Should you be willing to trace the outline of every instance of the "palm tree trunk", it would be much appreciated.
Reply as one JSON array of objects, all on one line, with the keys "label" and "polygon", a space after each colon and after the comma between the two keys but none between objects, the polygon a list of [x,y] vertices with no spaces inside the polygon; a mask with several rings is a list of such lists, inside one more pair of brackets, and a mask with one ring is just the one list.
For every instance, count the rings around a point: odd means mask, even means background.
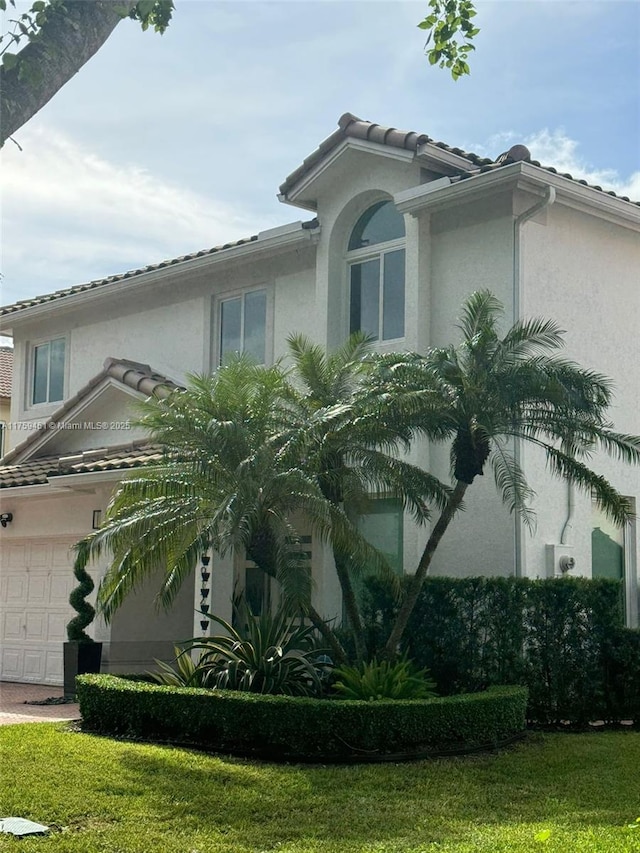
[{"label": "palm tree trunk", "polygon": [[356,659],[360,661],[364,660],[365,647],[364,634],[360,611],[350,575],[347,562],[334,548],[334,559],[336,571],[342,592],[344,605],[354,641]]},{"label": "palm tree trunk", "polygon": [[333,654],[333,660],[335,664],[347,663],[347,656],[343,647],[332,629],[313,607],[310,603],[305,610],[315,628],[317,629],[329,646]]},{"label": "palm tree trunk", "polygon": [[415,606],[431,563],[434,554],[444,534],[463,500],[468,484],[458,480],[447,505],[442,512],[435,525],[428,540],[416,571],[412,578],[408,589],[385,647],[385,657],[391,661],[397,656],[399,644]]}]

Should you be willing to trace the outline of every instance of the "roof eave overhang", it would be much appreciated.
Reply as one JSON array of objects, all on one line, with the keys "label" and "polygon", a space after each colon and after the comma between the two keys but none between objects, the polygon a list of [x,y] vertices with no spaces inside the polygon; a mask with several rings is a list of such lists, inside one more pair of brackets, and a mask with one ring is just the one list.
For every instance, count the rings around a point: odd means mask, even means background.
[{"label": "roof eave overhang", "polygon": [[59,428],[58,424],[71,423],[108,388],[114,388],[136,400],[146,399],[148,395],[129,387],[109,376],[102,375],[88,393],[78,400],[70,407],[68,400],[44,421],[39,428],[35,430],[22,441],[9,450],[3,459],[5,465],[8,459],[12,465],[19,465],[31,459],[37,452],[42,450],[53,438]]},{"label": "roof eave overhang", "polygon": [[[366,140],[349,137],[343,140],[300,177],[293,185],[287,187],[285,191],[278,194],[278,198],[281,202],[315,212],[317,208],[317,201],[313,195],[316,183],[332,166],[348,152],[356,151],[371,154],[388,159],[404,162],[411,162],[415,157],[414,151],[376,143]],[[469,162],[465,160],[467,169]]]},{"label": "roof eave overhang", "polygon": [[4,501],[13,497],[20,498],[46,497],[68,495],[72,492],[79,493],[94,494],[97,487],[103,485],[111,487],[143,466],[131,467],[94,472],[82,472],[74,474],[48,474],[46,483],[12,486],[3,486],[0,491]]},{"label": "roof eave overhang", "polygon": [[436,172],[442,172],[446,174],[456,175],[470,168],[470,159],[446,150],[431,142],[427,142],[418,146],[416,153],[416,158],[422,166]]},{"label": "roof eave overhang", "polygon": [[148,466],[137,465],[132,467],[112,468],[108,470],[55,475],[50,478],[50,483],[57,488],[61,488],[66,490],[94,492],[94,486],[99,486],[103,484],[110,485],[118,482],[124,479],[132,473]]},{"label": "roof eave overhang", "polygon": [[435,212],[452,207],[462,201],[466,202],[500,192],[522,190],[540,196],[544,193],[546,187],[551,186],[556,189],[558,202],[577,210],[602,218],[633,230],[640,230],[640,208],[633,204],[525,162],[520,162],[453,182],[447,177],[402,191],[394,196],[394,203],[401,213],[417,216],[424,212]]},{"label": "roof eave overhang", "polygon": [[319,228],[304,227],[303,222],[297,222],[260,232],[257,240],[200,257],[186,260],[158,269],[137,273],[125,279],[46,301],[40,304],[19,309],[0,318],[0,334],[11,335],[14,326],[43,317],[50,317],[53,311],[75,309],[100,298],[109,299],[115,296],[119,297],[133,290],[157,286],[174,278],[177,274],[220,266],[240,260],[257,260],[277,255],[301,245],[312,244],[318,241]]},{"label": "roof eave overhang", "polygon": [[2,495],[3,504],[8,500],[12,498],[28,498],[49,497],[53,495],[59,495],[68,494],[68,490],[62,487],[55,486],[48,482],[47,483],[11,486],[2,486],[0,489],[0,495]]}]

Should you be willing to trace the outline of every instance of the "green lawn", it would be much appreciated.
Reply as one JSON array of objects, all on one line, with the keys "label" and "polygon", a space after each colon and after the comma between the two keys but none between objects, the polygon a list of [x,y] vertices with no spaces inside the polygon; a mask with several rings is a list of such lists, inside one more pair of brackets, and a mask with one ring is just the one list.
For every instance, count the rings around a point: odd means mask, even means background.
[{"label": "green lawn", "polygon": [[[523,853],[528,850],[549,853],[640,853],[640,831],[627,828],[640,814],[640,734],[628,732],[585,735],[534,735],[529,741],[501,754],[408,764],[343,767],[282,766],[209,756],[184,750],[127,743],[72,732],[60,724],[30,724],[0,728],[0,816],[21,816],[56,827],[51,837],[17,840],[0,834],[0,850],[89,853],[156,853],[257,853],[262,850],[289,853],[439,853]],[[551,832],[547,840],[535,838],[540,833]]]}]

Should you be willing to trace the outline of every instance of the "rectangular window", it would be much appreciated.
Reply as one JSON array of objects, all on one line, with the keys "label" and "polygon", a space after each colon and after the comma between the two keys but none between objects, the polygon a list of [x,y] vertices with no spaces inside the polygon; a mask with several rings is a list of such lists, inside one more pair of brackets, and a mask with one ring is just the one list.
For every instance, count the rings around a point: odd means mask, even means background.
[{"label": "rectangular window", "polygon": [[403,574],[403,512],[401,502],[396,499],[386,498],[373,501],[368,513],[357,519],[357,527],[364,538],[383,555],[396,574]]},{"label": "rectangular window", "polygon": [[65,338],[60,338],[33,347],[33,373],[32,400],[33,404],[62,401],[64,394],[65,346]]},{"label": "rectangular window", "polygon": [[255,616],[260,616],[264,613],[270,611],[270,590],[269,577],[262,570],[255,566],[247,566],[245,570],[245,594],[246,602],[250,612]]},{"label": "rectangular window", "polygon": [[[382,554],[395,574],[402,575],[404,562],[403,543],[403,511],[401,502],[394,498],[380,498],[372,500],[368,508],[368,512],[355,519],[355,525],[366,541]],[[373,567],[369,568],[365,567],[365,571],[352,579],[354,592],[357,598],[361,600],[363,589],[363,578],[374,573]],[[344,624],[348,624],[348,617],[343,603],[342,619]]]},{"label": "rectangular window", "polygon": [[401,249],[382,253],[378,258],[351,265],[350,318],[350,333],[361,331],[377,340],[393,340],[404,336],[405,295],[405,250]]},{"label": "rectangular window", "polygon": [[253,357],[257,363],[262,364],[266,363],[266,329],[267,295],[265,290],[257,290],[221,302],[220,309],[220,343],[219,358],[221,365],[229,354],[238,353],[246,353]]},{"label": "rectangular window", "polygon": [[608,518],[598,506],[594,503],[592,517],[592,577],[597,578],[609,578],[621,581],[624,577],[624,528],[618,526]]}]

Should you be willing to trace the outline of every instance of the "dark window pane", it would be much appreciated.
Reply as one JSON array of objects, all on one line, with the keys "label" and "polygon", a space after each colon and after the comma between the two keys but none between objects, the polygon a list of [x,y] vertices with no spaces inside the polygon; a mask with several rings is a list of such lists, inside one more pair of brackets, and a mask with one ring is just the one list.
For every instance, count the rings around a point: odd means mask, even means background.
[{"label": "dark window pane", "polygon": [[35,347],[34,354],[33,404],[46,402],[47,398],[49,359],[49,343]]},{"label": "dark window pane", "polygon": [[244,305],[244,352],[250,355],[260,364],[264,364],[266,360],[265,353],[266,311],[266,290],[246,293]]},{"label": "dark window pane", "polygon": [[374,547],[383,554],[392,569],[398,574],[403,574],[403,512],[401,503],[395,499],[375,499],[370,512],[360,517],[357,522],[358,529],[366,540]]},{"label": "dark window pane", "polygon": [[251,613],[255,616],[259,616],[268,609],[267,594],[267,577],[263,571],[256,567],[250,566],[245,569],[245,596],[248,607]]},{"label": "dark window pane", "polygon": [[612,522],[598,506],[594,503],[592,511],[592,574],[594,578],[601,577],[621,580],[624,576],[624,529]]},{"label": "dark window pane", "polygon": [[384,256],[383,323],[383,340],[387,340],[404,337],[405,296],[405,253],[403,249],[395,252],[388,252]]},{"label": "dark window pane", "polygon": [[350,323],[350,332],[360,331],[378,340],[379,334],[379,308],[380,266],[379,258],[359,264],[354,264],[351,268]]},{"label": "dark window pane", "polygon": [[353,229],[347,249],[352,250],[400,238],[405,236],[404,218],[396,209],[391,201],[384,201],[371,206],[360,218]]},{"label": "dark window pane", "polygon": [[235,298],[221,303],[221,322],[220,345],[220,362],[223,363],[226,356],[241,351],[241,320],[242,302],[240,298]]},{"label": "dark window pane", "polygon": [[49,388],[49,401],[63,401],[64,391],[65,345],[64,339],[59,339],[51,342],[50,347]]}]

